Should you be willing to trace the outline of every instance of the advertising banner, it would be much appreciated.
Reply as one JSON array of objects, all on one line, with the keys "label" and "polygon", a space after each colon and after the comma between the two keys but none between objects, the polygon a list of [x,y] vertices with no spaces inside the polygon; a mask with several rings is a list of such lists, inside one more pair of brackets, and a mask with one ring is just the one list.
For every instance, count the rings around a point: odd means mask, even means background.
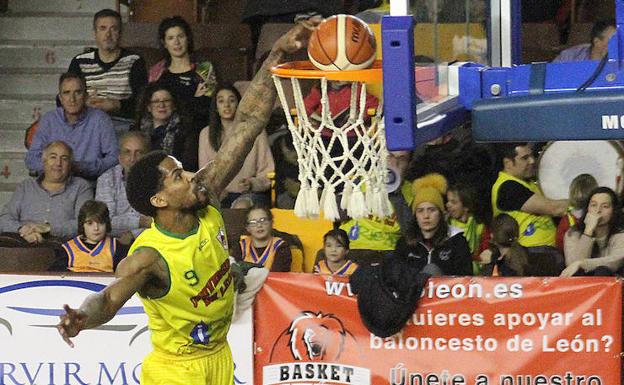
[{"label": "advertising banner", "polygon": [[256,347],[255,354],[255,382],[264,385],[344,384],[365,385],[464,385],[615,385],[620,383],[621,319],[622,296],[620,282],[613,278],[432,278],[427,282],[417,309],[402,331],[392,337],[380,338],[370,333],[361,321],[356,298],[351,291],[348,279],[308,275],[271,274],[257,298],[254,323]]},{"label": "advertising banner", "polygon": [[[79,307],[87,295],[98,292],[114,278],[73,275],[61,276],[0,275],[0,385],[107,384],[139,384],[142,359],[151,351],[150,335],[147,326],[147,319],[140,301],[136,295],[128,301],[111,321],[95,329],[83,331],[73,339],[76,348],[70,348],[61,338],[56,328],[63,305],[67,303],[74,308]],[[228,336],[236,365],[235,374],[235,385],[253,385],[253,335],[251,309],[243,314],[233,323]]]}]

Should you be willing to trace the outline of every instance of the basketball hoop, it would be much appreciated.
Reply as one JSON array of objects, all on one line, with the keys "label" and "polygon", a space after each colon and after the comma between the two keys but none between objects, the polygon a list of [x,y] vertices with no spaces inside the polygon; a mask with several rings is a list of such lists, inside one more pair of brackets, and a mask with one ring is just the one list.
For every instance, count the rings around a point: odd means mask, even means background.
[{"label": "basketball hoop", "polygon": [[[370,122],[366,123],[366,83],[382,82],[381,61],[376,61],[371,68],[363,70],[343,71],[327,71],[317,70],[308,60],[282,64],[271,69],[279,98],[283,108],[298,158],[300,189],[296,200],[294,212],[298,217],[318,217],[322,209],[325,219],[336,221],[339,217],[336,195],[342,191],[340,206],[352,218],[363,218],[371,214],[383,218],[393,213],[386,186],[386,164],[387,152],[381,102]],[[346,123],[336,126],[330,108],[327,89],[329,81],[344,81],[351,82],[351,96]],[[321,79],[321,117],[319,122],[312,121],[306,111],[299,79]],[[290,115],[291,108],[285,95],[281,79],[290,79],[292,87],[297,120]],[[329,130],[332,136],[320,134]],[[319,200],[318,189],[322,189]]]}]

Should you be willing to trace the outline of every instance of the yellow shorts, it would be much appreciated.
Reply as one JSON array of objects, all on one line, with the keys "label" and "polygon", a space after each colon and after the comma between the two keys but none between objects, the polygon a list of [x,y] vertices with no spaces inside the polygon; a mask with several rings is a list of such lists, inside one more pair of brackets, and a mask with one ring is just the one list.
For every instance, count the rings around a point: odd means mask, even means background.
[{"label": "yellow shorts", "polygon": [[203,354],[195,354],[187,356],[176,355],[159,351],[153,351],[143,361],[141,373],[141,385],[233,385],[234,381],[234,365],[232,355],[228,344],[226,342],[222,348],[217,351],[207,355]]}]

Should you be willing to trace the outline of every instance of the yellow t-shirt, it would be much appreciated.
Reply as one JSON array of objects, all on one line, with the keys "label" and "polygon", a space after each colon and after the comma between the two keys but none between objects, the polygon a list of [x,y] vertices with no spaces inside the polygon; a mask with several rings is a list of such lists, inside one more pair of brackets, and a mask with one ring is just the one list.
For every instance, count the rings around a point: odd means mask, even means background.
[{"label": "yellow t-shirt", "polygon": [[198,212],[199,224],[191,233],[182,235],[168,233],[154,224],[137,238],[130,249],[130,253],[140,248],[147,247],[155,249],[167,264],[170,278],[170,288],[164,296],[157,298],[148,298],[141,296],[145,311],[149,318],[148,325],[151,332],[151,340],[155,349],[175,354],[212,353],[226,343],[226,338],[232,318],[234,294],[224,222],[219,212],[211,206]]}]

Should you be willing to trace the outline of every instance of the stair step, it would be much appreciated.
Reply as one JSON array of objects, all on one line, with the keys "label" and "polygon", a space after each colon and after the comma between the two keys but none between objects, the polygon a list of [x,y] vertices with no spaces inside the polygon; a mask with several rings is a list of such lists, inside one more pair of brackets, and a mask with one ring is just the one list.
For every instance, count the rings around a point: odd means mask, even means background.
[{"label": "stair step", "polygon": [[58,81],[61,70],[56,74],[40,74],[36,75],[30,74],[0,74],[0,83],[2,86],[2,93],[17,95],[54,95],[58,93]]},{"label": "stair step", "polygon": [[35,100],[4,99],[0,99],[0,121],[0,125],[9,124],[21,124],[25,130],[35,119],[37,113],[42,114],[57,107],[53,96],[51,98]]},{"label": "stair step", "polygon": [[0,135],[3,138],[0,142],[0,152],[16,152],[25,151],[24,143],[24,139],[26,127],[22,127],[10,128],[5,124],[0,124],[1,128]]},{"label": "stair step", "polygon": [[29,177],[27,169],[24,162],[25,153],[4,153],[0,152],[0,184],[17,184]]},{"label": "stair step", "polygon": [[38,45],[6,45],[1,47],[0,60],[0,69],[4,72],[15,69],[29,69],[59,72],[66,71],[72,58],[85,50],[86,46],[69,45],[67,46],[63,45],[59,46],[51,45],[46,46]]},{"label": "stair step", "polygon": [[2,183],[0,183],[0,208],[4,207],[9,201],[15,189],[15,187],[9,186],[4,187]]},{"label": "stair step", "polygon": [[76,12],[93,14],[102,9],[106,8],[115,9],[116,1],[112,0],[49,0],[45,1],[37,0],[9,0],[9,12]]},{"label": "stair step", "polygon": [[93,38],[92,20],[92,16],[72,17],[33,17],[29,16],[17,17],[6,16],[0,18],[0,35],[5,40],[22,40],[27,41],[48,40],[52,38],[55,40],[89,39]]}]

